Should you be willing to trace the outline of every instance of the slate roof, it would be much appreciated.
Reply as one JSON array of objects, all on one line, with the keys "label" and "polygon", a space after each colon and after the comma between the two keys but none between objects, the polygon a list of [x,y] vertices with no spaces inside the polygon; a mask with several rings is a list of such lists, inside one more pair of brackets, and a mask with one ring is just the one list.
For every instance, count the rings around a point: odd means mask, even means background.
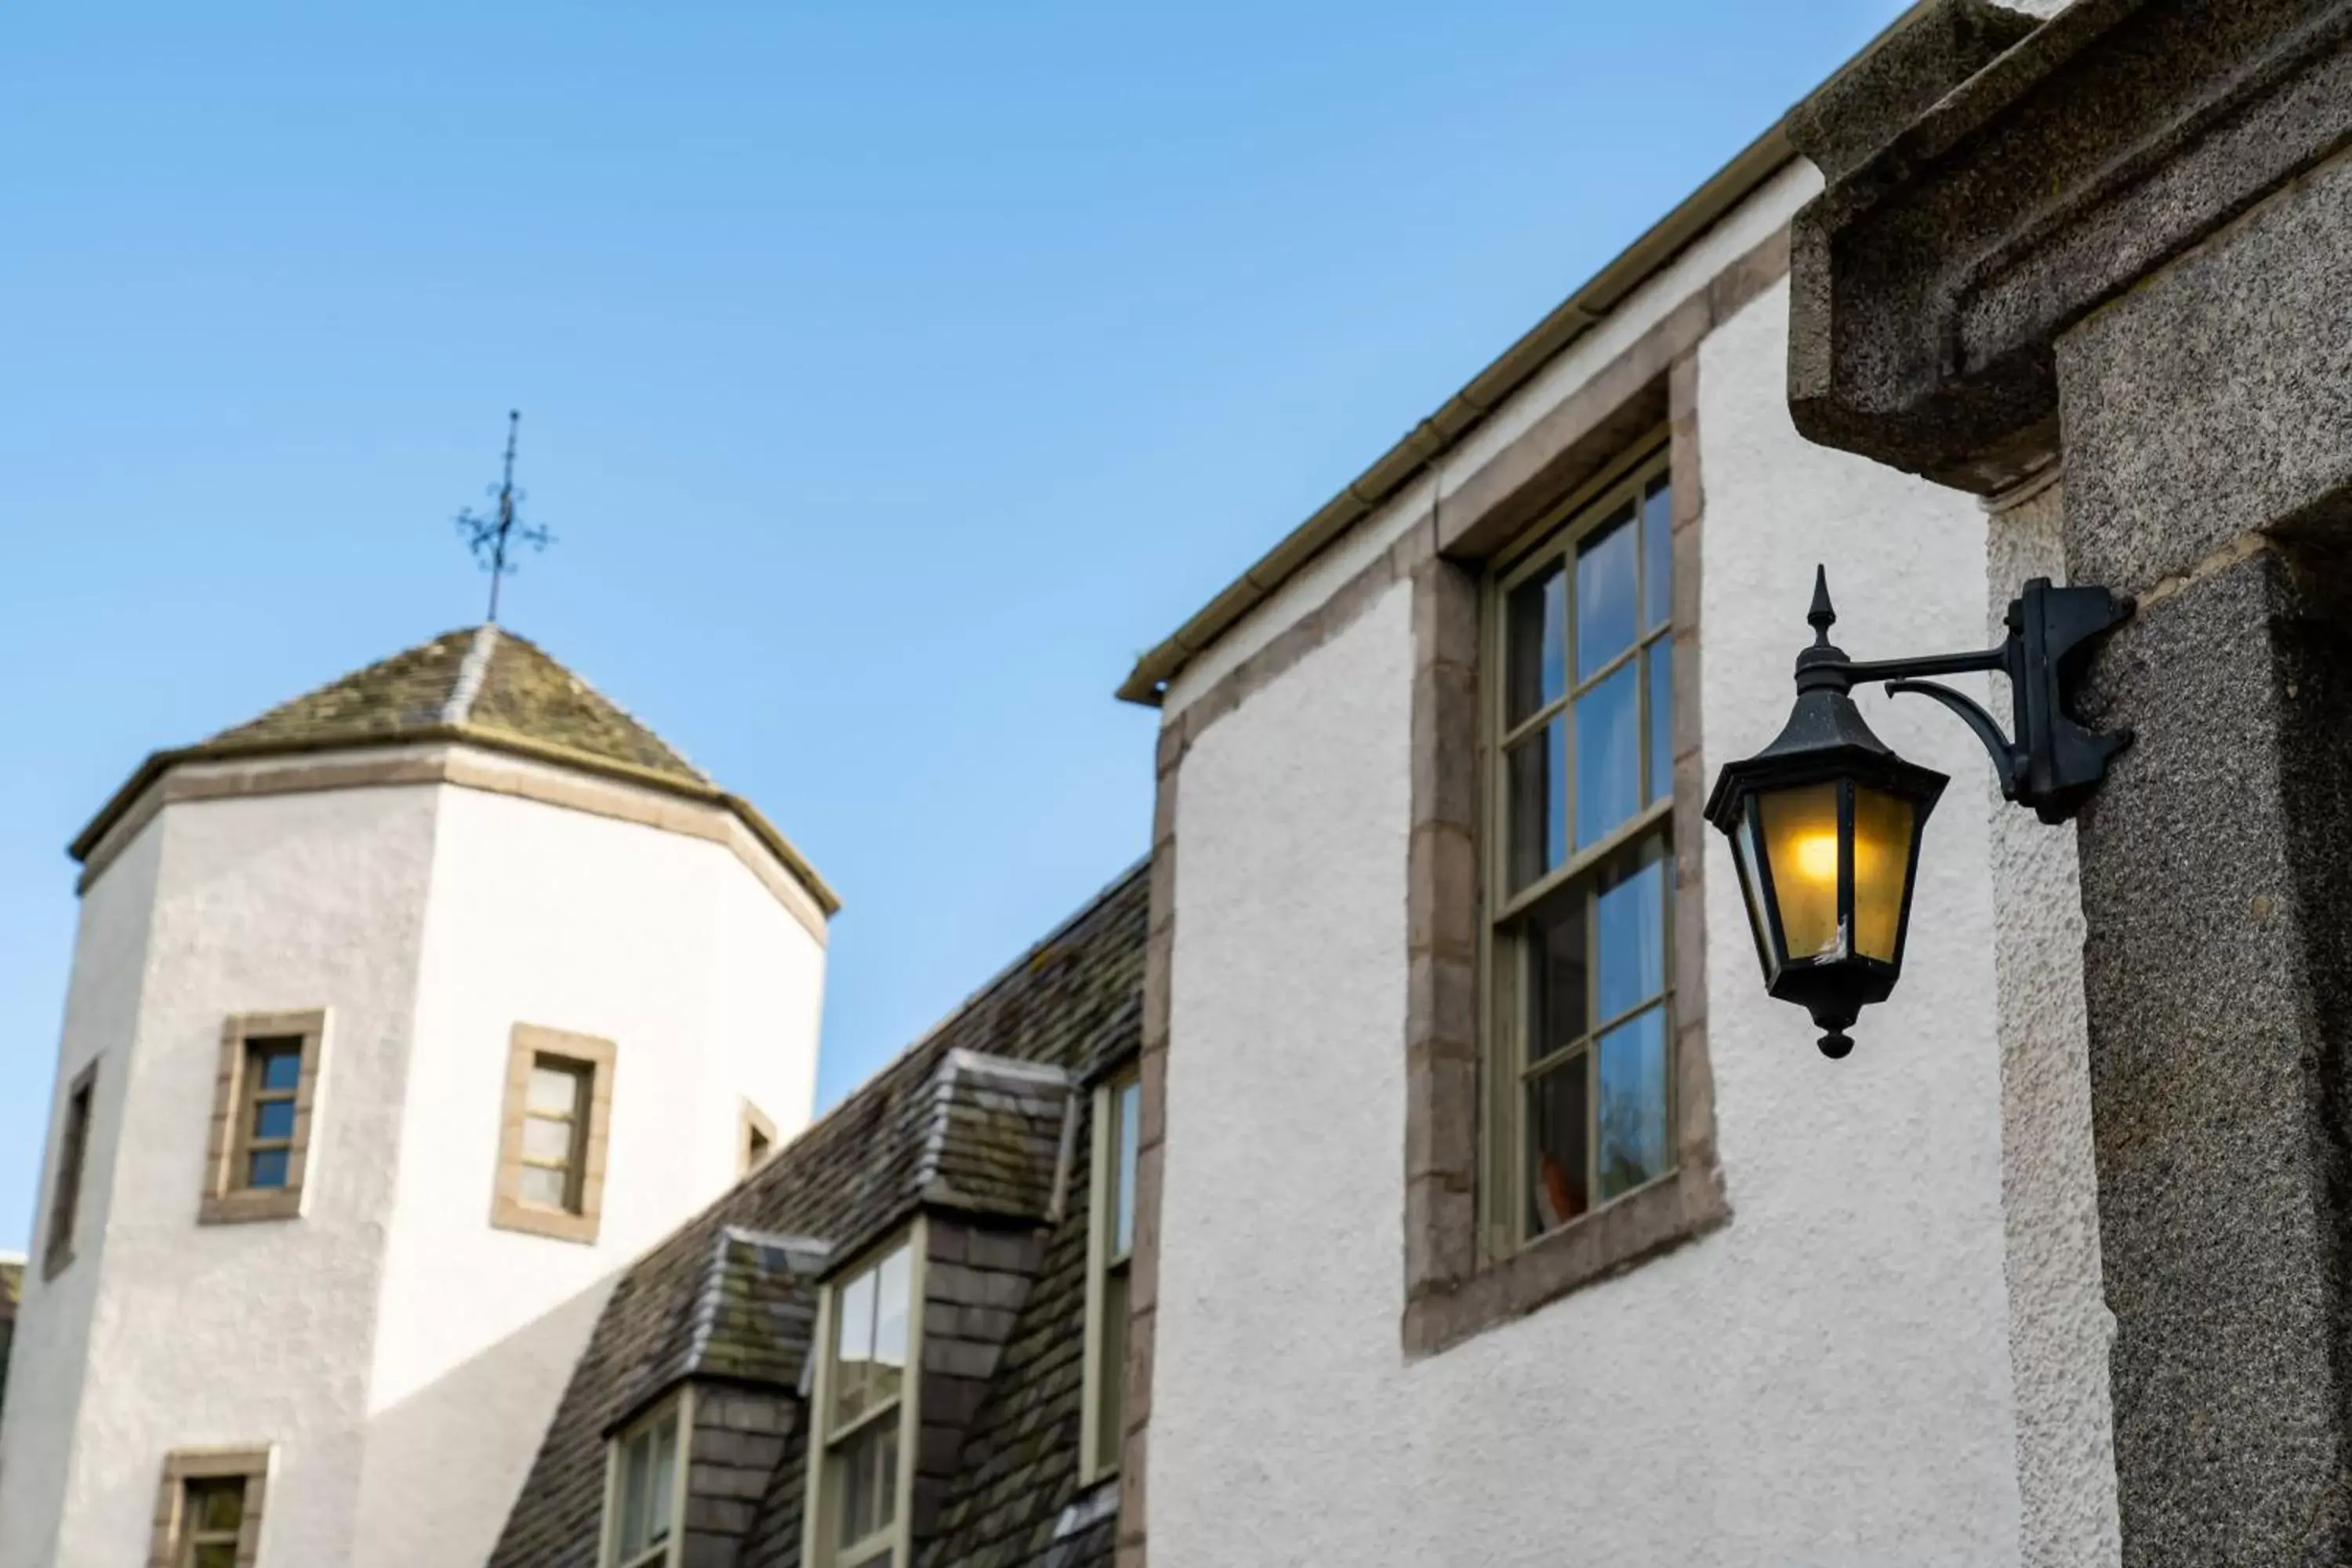
[{"label": "slate roof", "polygon": [[86,860],[109,828],[165,770],[185,763],[457,739],[593,771],[732,808],[795,874],[829,915],[839,908],[838,899],[786,839],[749,804],[727,793],[656,734],[536,645],[493,623],[451,631],[351,673],[194,745],[153,753],[76,840],[69,852]]},{"label": "slate roof", "polygon": [[[916,1568],[1087,1568],[1110,1563],[1116,1525],[1105,1487],[1081,1497],[1078,1477],[1090,1137],[1085,1084],[1135,1055],[1139,1044],[1148,879],[1139,865],[981,990],[941,1024],[713,1205],[637,1261],[619,1279],[568,1385],[495,1552],[489,1568],[593,1568],[596,1559],[607,1434],[685,1376],[694,1322],[725,1322],[725,1353],[767,1387],[796,1382],[816,1292],[805,1262],[824,1245],[843,1260],[927,1204],[967,1213],[1025,1214],[1044,1226],[1043,1261],[965,1436],[957,1473],[938,1523],[915,1551]],[[740,1556],[740,1568],[797,1568],[806,1464],[805,1421],[793,1421]],[[1041,1162],[1043,1108],[1055,1095],[1070,1099],[1068,1154],[1056,1125],[1050,1162]],[[702,1375],[724,1375],[719,1359],[704,1350]]]},{"label": "slate roof", "polygon": [[492,623],[449,632],[350,674],[213,737],[195,750],[236,753],[256,743],[315,749],[394,740],[458,725],[515,740],[550,745],[682,782],[709,786],[711,780],[642,724],[530,642]]}]

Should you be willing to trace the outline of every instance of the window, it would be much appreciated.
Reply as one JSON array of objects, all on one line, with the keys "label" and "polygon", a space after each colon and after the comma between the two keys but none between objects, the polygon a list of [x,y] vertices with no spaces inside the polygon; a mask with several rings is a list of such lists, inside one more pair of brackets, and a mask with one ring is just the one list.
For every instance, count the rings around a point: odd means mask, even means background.
[{"label": "window", "polygon": [[683,1435],[690,1430],[692,1391],[687,1388],[614,1437],[609,1451],[604,1563],[610,1568],[644,1568],[670,1563],[683,1511],[685,1474],[680,1456]]},{"label": "window", "polygon": [[191,1450],[171,1454],[165,1464],[151,1553],[151,1568],[250,1568],[257,1562],[269,1455],[268,1448],[232,1450]]},{"label": "window", "polygon": [[519,1024],[511,1034],[504,1116],[492,1218],[495,1226],[592,1244],[598,1234],[615,1051],[610,1040]]},{"label": "window", "polygon": [[765,1162],[773,1150],[776,1142],[776,1131],[773,1122],[754,1105],[745,1100],[741,1110],[739,1173],[746,1174]]},{"label": "window", "polygon": [[1129,1285],[1135,1233],[1135,1188],[1141,1095],[1139,1080],[1131,1073],[1095,1091],[1087,1312],[1081,1445],[1081,1482],[1089,1484],[1118,1470],[1124,1435],[1122,1410],[1129,1316]]},{"label": "window", "polygon": [[914,1237],[901,1239],[827,1291],[824,1329],[826,1353],[814,1394],[819,1434],[809,1562],[830,1568],[898,1568],[904,1562],[906,1496],[910,1478],[904,1450],[913,1425],[908,1372],[915,1349],[915,1258],[922,1237],[919,1228]]},{"label": "window", "polygon": [[315,1012],[250,1015],[231,1017],[224,1026],[208,1155],[207,1181],[199,1216],[209,1223],[293,1217],[300,1213],[323,1042],[325,1013]]},{"label": "window", "polygon": [[1663,453],[1637,468],[1490,578],[1486,620],[1496,638],[1487,779],[1491,780],[1486,959],[1488,1085],[1486,1225],[1491,1248],[1507,1253],[1673,1172],[1672,955],[1672,509]]},{"label": "window", "polygon": [[74,1240],[93,1110],[97,1061],[90,1062],[76,1078],[67,1091],[64,1118],[58,1140],[58,1152],[43,1256],[44,1279],[53,1278],[74,1260]]}]

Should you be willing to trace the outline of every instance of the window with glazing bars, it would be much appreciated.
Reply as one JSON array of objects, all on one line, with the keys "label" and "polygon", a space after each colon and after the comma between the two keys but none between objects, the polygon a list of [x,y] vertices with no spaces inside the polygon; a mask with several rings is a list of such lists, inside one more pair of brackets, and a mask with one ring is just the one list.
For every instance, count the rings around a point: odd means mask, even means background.
[{"label": "window with glazing bars", "polygon": [[323,1061],[327,1013],[319,1011],[240,1015],[225,1020],[207,1156],[207,1178],[199,1214],[205,1223],[294,1218],[301,1212],[303,1190],[312,1175],[311,1135]]},{"label": "window with glazing bars", "polygon": [[1510,1250],[1671,1173],[1672,647],[1671,507],[1663,450],[1605,487],[1489,576],[1488,718],[1485,1001],[1486,1082],[1484,1225],[1489,1250]]},{"label": "window with glazing bars", "polygon": [[904,1240],[836,1286],[832,1293],[828,1352],[821,1393],[823,1444],[818,1545],[829,1568],[895,1568],[898,1561],[903,1410],[912,1341],[913,1246]]},{"label": "window with glazing bars", "polygon": [[612,1450],[607,1523],[608,1547],[604,1560],[610,1568],[653,1568],[671,1561],[679,1495],[679,1452],[686,1395],[682,1394],[642,1419],[614,1440]]}]

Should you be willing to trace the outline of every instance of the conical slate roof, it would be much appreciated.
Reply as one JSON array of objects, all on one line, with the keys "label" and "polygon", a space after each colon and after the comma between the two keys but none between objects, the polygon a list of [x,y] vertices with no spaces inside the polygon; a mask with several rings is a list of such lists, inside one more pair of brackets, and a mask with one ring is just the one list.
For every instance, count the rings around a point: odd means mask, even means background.
[{"label": "conical slate roof", "polygon": [[153,752],[69,847],[75,858],[84,861],[162,776],[182,763],[440,741],[467,742],[609,775],[730,809],[779,858],[827,915],[838,910],[838,899],[783,837],[751,804],[725,791],[653,731],[532,643],[492,623],[449,632],[352,672],[193,746]]},{"label": "conical slate roof", "polygon": [[319,748],[393,741],[457,726],[547,745],[705,786],[713,783],[653,732],[530,642],[492,624],[450,632],[353,672],[212,738],[194,751],[243,752],[247,746]]}]

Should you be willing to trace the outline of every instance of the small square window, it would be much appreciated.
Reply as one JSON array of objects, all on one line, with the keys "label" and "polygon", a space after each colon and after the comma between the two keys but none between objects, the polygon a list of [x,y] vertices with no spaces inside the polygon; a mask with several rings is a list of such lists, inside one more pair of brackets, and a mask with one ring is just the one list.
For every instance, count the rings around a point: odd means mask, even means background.
[{"label": "small square window", "polygon": [[193,1450],[175,1452],[166,1459],[150,1562],[173,1568],[254,1568],[257,1556],[269,1456],[267,1448],[242,1450]]},{"label": "small square window", "polygon": [[764,1163],[773,1152],[778,1140],[774,1122],[747,1100],[741,1107],[740,1141],[739,1174],[747,1174]]},{"label": "small square window", "polygon": [[324,1011],[245,1016],[231,1018],[224,1028],[202,1218],[210,1223],[293,1217],[300,1213],[325,1027]]}]

